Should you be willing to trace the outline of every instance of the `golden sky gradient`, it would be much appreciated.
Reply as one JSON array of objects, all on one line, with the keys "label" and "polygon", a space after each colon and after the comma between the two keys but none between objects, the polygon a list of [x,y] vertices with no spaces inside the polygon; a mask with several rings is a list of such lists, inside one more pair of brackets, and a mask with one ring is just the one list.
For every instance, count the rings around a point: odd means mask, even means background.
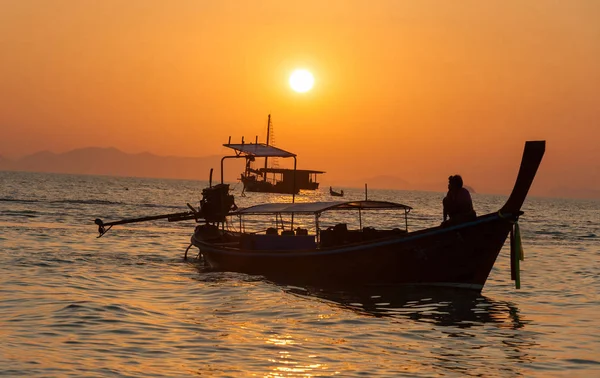
[{"label": "golden sky gradient", "polygon": [[[547,139],[547,152],[532,191],[543,195],[560,186],[600,190],[600,1],[308,1],[194,1],[106,0],[102,1],[54,0],[0,0],[0,155],[15,157],[42,150],[61,152],[86,146],[115,147],[129,153],[147,151],[161,155],[191,156],[222,155],[227,137],[265,140],[267,114],[272,114],[277,146],[297,153],[299,168],[327,170],[321,181],[335,185],[353,178],[392,175],[429,189],[438,182],[443,192],[448,175],[461,172],[467,183],[482,192],[506,193],[513,185],[525,140]],[[296,67],[310,70],[316,79],[313,89],[303,94],[291,91],[287,78]]]}]

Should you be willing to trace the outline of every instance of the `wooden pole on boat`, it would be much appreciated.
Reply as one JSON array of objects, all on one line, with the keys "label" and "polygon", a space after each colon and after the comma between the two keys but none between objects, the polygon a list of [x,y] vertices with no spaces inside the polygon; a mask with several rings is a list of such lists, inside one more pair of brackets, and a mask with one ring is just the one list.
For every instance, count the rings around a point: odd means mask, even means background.
[{"label": "wooden pole on boat", "polygon": [[359,209],[359,229],[362,230],[362,214],[360,206]]},{"label": "wooden pole on boat", "polygon": [[368,194],[367,187],[367,183],[365,183],[365,201],[368,200]]},{"label": "wooden pole on boat", "polygon": [[[266,141],[266,145],[269,146],[270,134],[270,127],[271,121],[270,123],[271,116],[269,113],[268,118],[267,132]],[[268,157],[265,157],[265,162],[264,167],[265,171],[264,172],[264,181],[268,180],[267,179],[267,169],[268,163],[267,165],[268,159]]]},{"label": "wooden pole on boat", "polygon": [[320,213],[316,213],[315,216],[315,231],[316,235],[317,243],[320,243],[320,234],[319,221]]},{"label": "wooden pole on boat", "polygon": [[[295,203],[296,185],[296,175],[297,163],[297,159],[295,155],[293,156],[294,162],[294,171],[292,196],[293,195],[292,199],[292,203]],[[292,213],[291,218],[291,230],[293,230],[294,220],[294,213]]]},{"label": "wooden pole on boat", "polygon": [[[296,179],[297,171],[296,173],[297,167],[297,159],[295,155],[293,156],[294,162],[294,168],[293,187],[293,194],[292,203],[295,203],[296,183]],[[293,214],[292,215],[293,217]]]}]

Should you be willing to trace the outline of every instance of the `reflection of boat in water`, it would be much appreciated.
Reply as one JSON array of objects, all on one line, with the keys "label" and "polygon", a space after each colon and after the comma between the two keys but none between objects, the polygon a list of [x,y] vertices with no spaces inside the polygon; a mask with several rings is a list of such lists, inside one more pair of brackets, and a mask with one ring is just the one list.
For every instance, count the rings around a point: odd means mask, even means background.
[{"label": "reflection of boat in water", "polygon": [[523,323],[514,304],[502,301],[496,301],[473,291],[468,291],[451,288],[415,286],[404,286],[400,287],[388,287],[366,288],[350,291],[333,291],[320,288],[308,287],[283,287],[284,292],[302,297],[319,299],[348,310],[361,314],[377,317],[408,318],[417,321],[432,322],[437,325],[454,326],[461,328],[468,328],[486,323],[508,323],[510,328],[516,329],[523,327]]},{"label": "reflection of boat in water", "polygon": [[331,196],[342,197],[344,196],[344,191],[342,190],[339,192],[334,191],[331,186],[329,190]]},{"label": "reflection of boat in water", "polygon": [[[213,270],[261,275],[274,282],[323,287],[358,287],[412,285],[445,286],[465,288],[481,291],[500,251],[511,234],[511,274],[518,286],[520,253],[517,222],[522,213],[521,209],[545,151],[545,141],[526,142],[519,172],[512,192],[503,207],[496,211],[465,222],[449,224],[409,232],[406,218],[412,207],[393,202],[364,200],[302,203],[284,203],[268,203],[237,210],[227,184],[223,183],[223,161],[227,158],[245,158],[250,154],[263,157],[292,157],[296,167],[296,156],[280,149],[262,144],[225,144],[235,151],[235,155],[222,157],[221,163],[221,183],[203,190],[200,209],[189,212],[103,223],[100,219],[96,219],[101,235],[105,232],[105,226],[164,218],[172,220],[194,219],[205,222],[197,227],[190,240]],[[351,230],[345,222],[322,228],[326,215],[355,212],[358,216],[357,228]],[[380,222],[370,227],[362,227],[368,213],[375,213],[371,218]],[[314,220],[314,226],[306,226],[302,221],[303,216]],[[388,226],[394,221],[398,222],[396,226]],[[394,217],[394,212],[404,215]]]},{"label": "reflection of boat in water", "polygon": [[[263,156],[259,154],[247,154],[245,169],[240,178],[245,192],[258,192],[273,193],[296,194],[301,190],[316,190],[319,186],[317,179],[317,175],[326,173],[322,171],[310,170],[289,169],[276,167],[268,167],[268,161],[269,157],[275,158],[279,156]],[[271,123],[271,117],[269,114],[268,119],[266,146],[269,146],[270,138],[272,132]],[[253,165],[257,157],[264,157],[264,167],[256,169]]]}]

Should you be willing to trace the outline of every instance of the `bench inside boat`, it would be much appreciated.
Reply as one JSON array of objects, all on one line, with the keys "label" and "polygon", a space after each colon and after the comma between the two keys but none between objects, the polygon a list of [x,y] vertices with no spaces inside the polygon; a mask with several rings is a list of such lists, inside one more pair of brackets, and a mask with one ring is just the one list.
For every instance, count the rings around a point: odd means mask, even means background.
[{"label": "bench inside boat", "polygon": [[397,228],[386,230],[378,230],[372,227],[365,227],[361,230],[348,230],[346,223],[342,223],[320,231],[320,247],[322,248],[346,244],[359,243],[359,242],[368,241],[406,234],[408,230],[404,230]]},{"label": "bench inside boat", "polygon": [[[239,248],[243,250],[307,250],[319,248],[323,248],[368,241],[406,234],[408,231],[397,228],[389,230],[377,230],[371,227],[366,227],[361,230],[348,230],[347,226],[344,222],[320,231],[319,240],[317,244],[317,235],[308,235],[308,230],[299,228],[295,230],[284,230],[280,233],[274,228],[270,228],[265,234],[257,233],[241,234],[239,240]],[[232,246],[233,243],[228,243]]]}]

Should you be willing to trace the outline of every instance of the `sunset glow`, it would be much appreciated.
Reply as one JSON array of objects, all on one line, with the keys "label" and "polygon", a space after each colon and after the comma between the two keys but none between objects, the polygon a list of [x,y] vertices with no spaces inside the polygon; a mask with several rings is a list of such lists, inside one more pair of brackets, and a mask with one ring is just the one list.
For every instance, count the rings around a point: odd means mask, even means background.
[{"label": "sunset glow", "polygon": [[60,153],[83,147],[113,147],[126,152],[195,157],[224,154],[222,145],[230,137],[249,140],[264,136],[265,116],[272,113],[278,146],[298,154],[298,166],[324,170],[323,183],[362,185],[372,177],[393,176],[409,183],[411,188],[445,191],[447,176],[459,173],[478,191],[503,193],[511,189],[515,165],[525,140],[547,139],[548,151],[531,193],[548,194],[561,187],[600,190],[600,127],[600,48],[600,2],[581,0],[553,2],[534,0],[524,7],[520,2],[474,1],[461,5],[450,2],[420,2],[381,0],[376,6],[367,2],[276,1],[238,2],[180,2],[166,7],[138,0],[119,2],[35,1],[10,1],[0,3],[0,31],[3,47],[0,52],[0,156],[11,159],[41,151]]}]

